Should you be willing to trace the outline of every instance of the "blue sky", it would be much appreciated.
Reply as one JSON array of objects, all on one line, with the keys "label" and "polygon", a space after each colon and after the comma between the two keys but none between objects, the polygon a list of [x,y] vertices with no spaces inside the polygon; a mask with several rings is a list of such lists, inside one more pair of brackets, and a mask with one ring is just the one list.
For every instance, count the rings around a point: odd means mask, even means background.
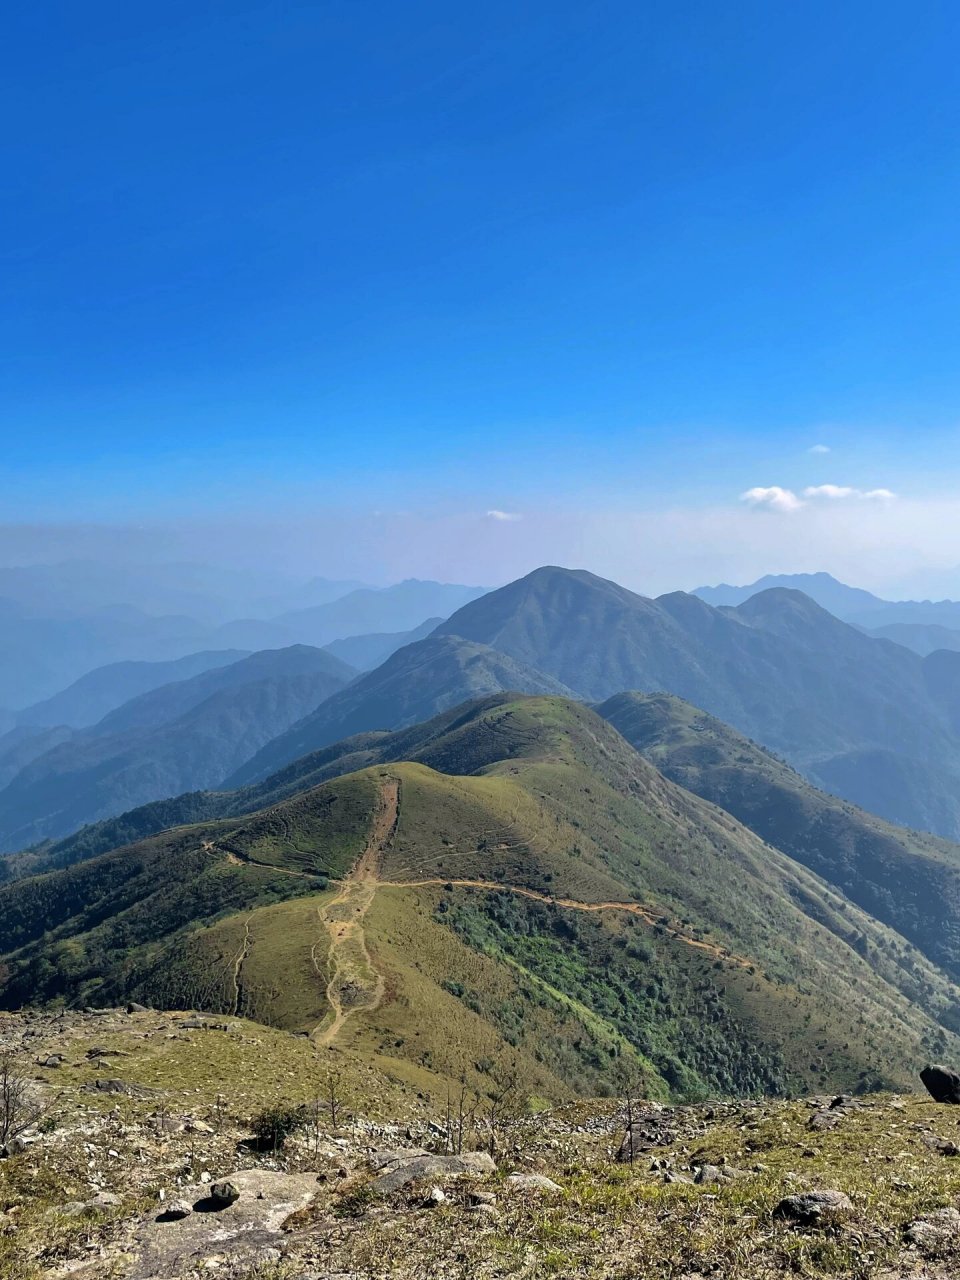
[{"label": "blue sky", "polygon": [[[105,3],[21,5],[4,16],[4,200],[0,206],[0,396],[5,519],[13,523],[165,521],[253,513],[261,521],[395,519],[505,525],[462,567],[488,582],[542,554],[557,560],[595,543],[568,544],[548,532],[623,517],[603,539],[628,539],[629,522],[667,511],[711,532],[700,563],[690,535],[688,577],[722,571],[713,543],[724,511],[760,569],[800,567],[796,555],[834,549],[839,527],[874,578],[960,561],[960,546],[916,525],[919,506],[950,510],[960,473],[960,237],[960,101],[954,89],[960,14],[950,3],[502,3]],[[867,564],[877,528],[899,528],[894,564]],[[740,501],[745,492],[778,486],[797,496],[795,509]],[[409,543],[411,571],[431,570],[416,538]],[[804,489],[829,484],[852,494],[805,499]],[[898,496],[881,502],[861,497],[881,488]],[[610,560],[631,563],[626,542]]]}]

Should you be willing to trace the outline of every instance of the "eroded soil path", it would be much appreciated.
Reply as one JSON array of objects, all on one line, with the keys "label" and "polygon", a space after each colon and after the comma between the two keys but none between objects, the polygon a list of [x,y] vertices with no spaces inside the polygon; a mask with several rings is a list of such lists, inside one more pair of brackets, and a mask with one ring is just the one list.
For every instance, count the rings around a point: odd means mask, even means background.
[{"label": "eroded soil path", "polygon": [[316,951],[325,934],[329,940],[325,972],[327,979],[326,996],[331,1010],[312,1033],[317,1045],[328,1045],[336,1038],[348,1018],[361,1010],[370,1011],[379,1006],[384,990],[384,979],[372,962],[365,941],[363,921],[379,885],[379,870],[383,852],[395,832],[399,818],[400,780],[388,778],[383,782],[370,839],[362,855],[342,884],[336,896],[318,909],[322,932],[311,953],[315,970],[322,973]]},{"label": "eroded soil path", "polygon": [[[663,913],[633,901],[613,901],[589,902],[555,897],[536,891],[504,883],[474,879],[453,879],[440,877],[409,881],[378,881],[378,887],[406,889],[427,886],[469,887],[491,892],[505,892],[567,910],[586,912],[620,911],[639,917],[651,926],[662,922]],[[667,924],[666,929],[673,939],[693,948],[746,967],[753,962],[729,952],[726,948],[687,935]]]},{"label": "eroded soil path", "polygon": [[232,978],[233,984],[233,1016],[237,1017],[241,1016],[243,1000],[242,971],[253,944],[253,940],[251,932],[251,921],[253,912],[244,921],[244,934],[240,949],[234,961]]}]

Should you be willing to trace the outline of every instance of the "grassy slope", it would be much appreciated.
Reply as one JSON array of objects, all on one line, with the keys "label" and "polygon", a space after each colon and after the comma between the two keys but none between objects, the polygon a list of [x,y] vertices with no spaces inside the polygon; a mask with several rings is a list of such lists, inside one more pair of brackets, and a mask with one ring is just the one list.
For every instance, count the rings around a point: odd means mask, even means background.
[{"label": "grassy slope", "polygon": [[895,928],[955,979],[960,977],[960,847],[936,837],[897,827],[832,795],[819,791],[786,764],[733,729],[682,700],[663,694],[625,693],[610,699],[597,709],[625,738],[674,782],[724,808],[761,837],[829,881],[870,914]]},{"label": "grassy slope", "polygon": [[[399,781],[399,820],[383,851],[377,889],[364,922],[369,956],[385,987],[382,1004],[347,1017],[339,1041],[401,1072],[481,1073],[504,1055],[515,1059],[531,1091],[558,1097],[613,1088],[625,1073],[643,1075],[650,1094],[797,1090],[910,1081],[918,1061],[960,1046],[938,1021],[949,1023],[960,992],[908,944],[712,806],[667,781],[591,710],[559,698],[497,699],[450,718],[444,732],[418,744],[422,761],[378,765],[330,782],[252,815],[189,827],[0,890],[4,1003],[53,998],[103,1002],[131,995],[159,1004],[188,1004],[308,1031],[324,1018],[329,937],[323,912],[334,899],[326,878],[343,876],[368,844],[384,776]],[[473,767],[470,776],[437,773],[430,762]],[[575,905],[621,904],[590,912]],[[502,889],[456,884],[473,879]]]}]

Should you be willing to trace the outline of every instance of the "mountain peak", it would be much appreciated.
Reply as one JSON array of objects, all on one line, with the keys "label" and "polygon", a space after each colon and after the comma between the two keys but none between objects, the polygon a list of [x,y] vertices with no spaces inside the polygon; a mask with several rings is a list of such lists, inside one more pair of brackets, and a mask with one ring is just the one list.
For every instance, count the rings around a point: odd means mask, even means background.
[{"label": "mountain peak", "polygon": [[805,593],[797,589],[782,587],[772,587],[754,595],[731,611],[738,617],[755,625],[760,624],[766,629],[795,632],[798,627],[809,629],[814,628],[821,632],[827,629],[836,629],[858,635],[855,629],[843,622]]}]

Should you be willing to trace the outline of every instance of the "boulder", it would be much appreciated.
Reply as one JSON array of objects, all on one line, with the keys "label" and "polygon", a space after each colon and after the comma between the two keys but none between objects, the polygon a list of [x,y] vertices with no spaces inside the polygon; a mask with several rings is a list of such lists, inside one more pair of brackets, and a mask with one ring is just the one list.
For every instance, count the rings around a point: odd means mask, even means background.
[{"label": "boulder", "polygon": [[816,1225],[822,1222],[834,1220],[854,1210],[852,1203],[845,1193],[838,1190],[830,1189],[804,1192],[785,1197],[778,1203],[773,1212],[775,1218],[785,1219],[804,1225]]},{"label": "boulder", "polygon": [[112,1079],[96,1079],[92,1084],[85,1086],[88,1091],[117,1094],[135,1097],[146,1097],[158,1091],[145,1087],[114,1078]]},{"label": "boulder", "polygon": [[79,1217],[91,1212],[103,1211],[109,1208],[118,1206],[121,1202],[120,1197],[114,1193],[102,1191],[86,1201],[73,1201],[65,1203],[50,1212],[65,1217]]},{"label": "boulder", "polygon": [[430,1154],[425,1148],[389,1148],[372,1152],[367,1159],[371,1169],[376,1172],[427,1156]]},{"label": "boulder", "polygon": [[513,1190],[529,1190],[552,1193],[561,1192],[561,1187],[556,1182],[542,1174],[530,1173],[526,1174],[520,1173],[509,1174],[506,1180],[506,1188]]},{"label": "boulder", "polygon": [[198,1184],[180,1189],[179,1200],[190,1211],[182,1216],[170,1213],[177,1200],[164,1207],[163,1213],[141,1220],[128,1247],[135,1260],[124,1274],[126,1280],[177,1280],[197,1272],[205,1275],[207,1264],[219,1259],[225,1275],[252,1269],[264,1256],[264,1250],[283,1247],[287,1239],[282,1226],[292,1214],[306,1207],[317,1193],[316,1173],[290,1174],[270,1170],[250,1169],[231,1174],[230,1181],[239,1194],[237,1200],[212,1213],[210,1186]]},{"label": "boulder", "polygon": [[[381,1195],[390,1194],[419,1179],[488,1174],[496,1171],[495,1163],[487,1153],[473,1152],[460,1155],[439,1155],[419,1153],[409,1157],[403,1152],[391,1152],[393,1159],[373,1165],[384,1170],[371,1184],[372,1190]],[[371,1164],[380,1157],[376,1155],[371,1158]]]},{"label": "boulder", "polygon": [[925,1145],[939,1154],[949,1157],[955,1157],[960,1156],[960,1146],[951,1140],[940,1137],[932,1133],[923,1133],[921,1139]]},{"label": "boulder", "polygon": [[169,1222],[178,1221],[189,1216],[193,1211],[192,1206],[185,1200],[177,1199],[171,1201],[164,1206],[161,1212],[157,1217],[158,1222]]},{"label": "boulder", "polygon": [[960,1240],[960,1213],[956,1208],[948,1207],[931,1212],[910,1223],[905,1230],[905,1239],[924,1252],[938,1252],[944,1248]]},{"label": "boulder", "polygon": [[960,1104],[960,1075],[952,1069],[942,1065],[927,1065],[920,1073],[920,1079],[931,1096],[936,1102],[956,1105]]}]

